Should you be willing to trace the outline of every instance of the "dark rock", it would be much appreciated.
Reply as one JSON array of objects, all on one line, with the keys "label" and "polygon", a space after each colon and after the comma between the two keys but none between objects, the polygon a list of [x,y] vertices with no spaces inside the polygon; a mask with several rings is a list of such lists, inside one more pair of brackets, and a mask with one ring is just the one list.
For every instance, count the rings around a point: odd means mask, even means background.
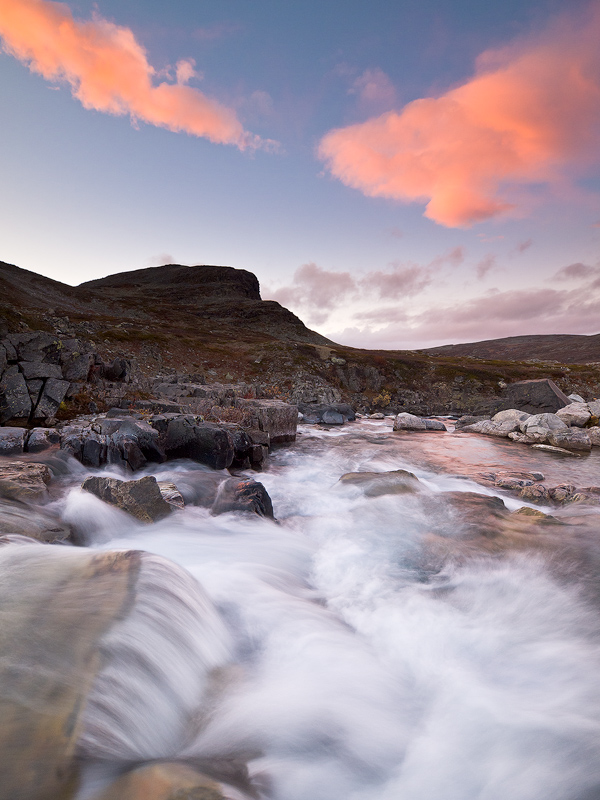
[{"label": "dark rock", "polygon": [[124,460],[133,472],[140,469],[147,463],[147,459],[141,449],[138,442],[134,437],[125,435],[120,435],[118,440],[116,439],[117,433],[112,438],[118,446]]},{"label": "dark rock", "polygon": [[64,379],[73,382],[87,382],[89,378],[91,369],[94,363],[94,356],[90,353],[72,354],[71,357],[63,362],[63,375]]},{"label": "dark rock", "polygon": [[295,441],[298,418],[298,407],[278,400],[268,400],[264,399],[256,400],[237,399],[235,403],[236,407],[248,410],[256,420],[256,427],[263,431],[269,433],[271,444]]},{"label": "dark rock", "polygon": [[167,481],[157,481],[162,496],[166,502],[177,508],[183,508],[185,504],[184,498],[177,486],[173,482]]},{"label": "dark rock", "polygon": [[83,438],[81,433],[75,433],[71,432],[66,434],[61,434],[60,441],[60,448],[79,460],[81,460],[81,458],[83,447]]},{"label": "dark rock", "polygon": [[340,425],[344,424],[345,420],[343,416],[339,413],[333,410],[328,409],[324,411],[321,417],[321,423],[328,425]]},{"label": "dark rock", "polygon": [[133,469],[138,469],[147,461],[161,463],[166,460],[166,454],[159,445],[159,432],[152,426],[145,421],[127,418],[120,421],[106,420],[102,423],[109,427],[117,421],[119,426],[112,432],[112,440],[125,451],[125,444],[133,455],[132,444],[136,446],[139,451],[139,456],[136,452],[134,457],[136,461],[140,461],[140,454],[144,462],[135,468],[129,456],[124,456]]},{"label": "dark rock", "polygon": [[25,502],[38,502],[47,498],[48,494],[47,487],[52,477],[49,467],[43,464],[15,461],[13,462],[0,462],[0,496],[10,500],[17,500]]},{"label": "dark rock", "polygon": [[460,430],[465,427],[472,425],[476,423],[484,421],[489,420],[489,417],[484,415],[474,416],[476,415],[464,415],[455,421],[455,430]]},{"label": "dark rock", "polygon": [[192,417],[182,416],[169,421],[165,438],[163,444],[164,450],[168,458],[189,458],[216,469],[227,469],[233,463],[234,449],[232,438],[227,431],[212,423],[204,423],[196,424]]},{"label": "dark rock", "polygon": [[26,381],[27,385],[27,389],[31,400],[32,407],[35,408],[40,398],[41,392],[43,388],[45,380],[41,379],[31,379]]},{"label": "dark rock", "polygon": [[241,480],[231,478],[224,481],[219,487],[211,512],[214,515],[235,511],[252,512],[264,517],[273,518],[273,509],[270,497],[262,484],[251,479]]},{"label": "dark rock", "polygon": [[248,469],[251,465],[251,458],[253,451],[253,441],[245,430],[238,425],[230,424],[222,424],[223,429],[227,430],[232,438],[234,449],[234,456],[231,467],[239,469]]},{"label": "dark rock", "polygon": [[210,508],[214,502],[220,484],[226,479],[221,472],[215,472],[206,468],[202,468],[181,473],[178,473],[172,477],[177,481],[177,487],[183,498],[186,505],[193,505]]},{"label": "dark rock", "polygon": [[107,447],[105,438],[92,433],[85,436],[83,443],[80,460],[86,466],[97,468],[101,466],[106,460],[106,453]]},{"label": "dark rock", "polygon": [[39,361],[33,362],[24,361],[19,363],[19,367],[26,381],[38,378],[40,379],[51,378],[62,379],[63,375],[60,366],[56,364],[48,363]]},{"label": "dark rock", "polygon": [[163,498],[156,479],[152,476],[146,476],[138,480],[130,481],[123,481],[106,477],[93,476],[82,482],[82,489],[93,494],[102,500],[127,512],[141,521],[150,523],[163,518],[171,512],[172,508]]},{"label": "dark rock", "polygon": [[34,333],[12,334],[7,337],[8,341],[14,346],[18,360],[21,361],[38,362],[43,361],[47,363],[60,364],[60,353],[63,346],[59,338],[51,334],[44,332],[36,332]]},{"label": "dark rock", "polygon": [[124,358],[116,357],[110,365],[104,365],[102,369],[102,375],[107,381],[120,382],[126,381],[130,377],[131,369],[131,362]]},{"label": "dark rock", "polygon": [[0,343],[0,377],[1,377],[8,364],[8,361],[6,349],[3,344]]},{"label": "dark rock", "polygon": [[24,451],[25,439],[27,431],[23,428],[17,427],[0,427],[0,456],[7,456],[20,454]]},{"label": "dark rock", "polygon": [[434,419],[425,419],[426,430],[447,431],[446,425],[440,420]]},{"label": "dark rock", "polygon": [[515,382],[506,386],[502,393],[502,400],[497,410],[501,410],[515,408],[532,414],[549,413],[554,413],[559,409],[570,404],[569,398],[549,379],[540,379]]},{"label": "dark rock", "polygon": [[41,397],[34,411],[34,417],[43,419],[55,416],[66,395],[69,385],[69,381],[59,380],[50,378],[47,379],[43,389]]},{"label": "dark rock", "polygon": [[349,404],[341,403],[324,404],[322,403],[300,403],[297,407],[303,418],[302,421],[311,424],[321,423],[333,425],[342,424],[346,422],[355,420],[355,414],[354,410]]},{"label": "dark rock", "polygon": [[17,419],[28,418],[31,412],[32,405],[28,390],[27,385],[23,376],[19,371],[17,366],[13,365],[6,369],[0,382],[0,425],[12,419]]},{"label": "dark rock", "polygon": [[55,428],[38,428],[32,429],[27,438],[25,449],[27,453],[37,453],[48,449],[60,443],[60,435]]}]

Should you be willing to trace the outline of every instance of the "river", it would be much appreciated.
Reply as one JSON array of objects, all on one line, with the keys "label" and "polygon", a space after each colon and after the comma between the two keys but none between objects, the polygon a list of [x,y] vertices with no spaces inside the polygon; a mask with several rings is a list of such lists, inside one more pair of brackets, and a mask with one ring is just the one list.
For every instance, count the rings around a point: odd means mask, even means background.
[{"label": "river", "polygon": [[[53,503],[94,549],[141,549],[157,555],[155,572],[140,589],[140,605],[113,643],[110,668],[90,701],[81,752],[87,766],[79,800],[87,800],[126,763],[162,758],[247,759],[253,784],[264,796],[276,800],[592,800],[600,797],[600,616],[598,612],[598,516],[588,510],[556,524],[493,538],[486,534],[485,506],[473,515],[470,492],[493,498],[498,492],[470,480],[476,472],[499,468],[542,471],[550,484],[568,481],[584,487],[598,482],[600,455],[561,460],[516,444],[468,434],[392,434],[390,421],[364,421],[329,430],[301,426],[297,442],[273,453],[268,470],[258,475],[272,498],[277,521],[235,514],[212,517],[205,508],[190,506],[153,525],[142,525],[77,488],[85,471],[80,467],[63,478],[65,491]],[[409,469],[420,479],[419,492],[370,496],[358,486],[338,483],[345,472]],[[191,483],[199,465],[179,461],[148,470],[158,478]],[[195,579],[167,586],[161,580],[161,557],[178,563]],[[219,615],[206,614],[196,580],[216,607]],[[509,512],[524,504],[504,493]]]}]

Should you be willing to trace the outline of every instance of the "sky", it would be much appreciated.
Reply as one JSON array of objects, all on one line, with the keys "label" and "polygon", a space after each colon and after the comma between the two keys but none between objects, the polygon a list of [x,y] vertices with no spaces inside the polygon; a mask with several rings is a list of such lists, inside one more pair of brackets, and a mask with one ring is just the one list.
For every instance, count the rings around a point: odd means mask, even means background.
[{"label": "sky", "polygon": [[227,265],[252,271],[260,279],[262,298],[278,300],[314,329],[340,343],[367,348],[410,349],[514,335],[554,333],[597,334],[600,327],[600,0],[372,0],[368,2],[252,0],[96,0],[0,0],[0,260],[73,285],[114,273],[168,263]]}]

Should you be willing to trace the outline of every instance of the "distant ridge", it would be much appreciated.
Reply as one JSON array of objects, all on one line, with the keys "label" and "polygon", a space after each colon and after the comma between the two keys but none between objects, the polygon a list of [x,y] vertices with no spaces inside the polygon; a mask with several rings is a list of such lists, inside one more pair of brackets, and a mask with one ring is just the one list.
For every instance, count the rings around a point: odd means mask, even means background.
[{"label": "distant ridge", "polygon": [[510,361],[524,361],[535,359],[542,361],[554,361],[562,363],[585,364],[600,362],[600,335],[547,334],[549,335],[530,335],[501,338],[469,343],[444,345],[439,347],[426,349],[419,352],[452,357],[469,357]]}]

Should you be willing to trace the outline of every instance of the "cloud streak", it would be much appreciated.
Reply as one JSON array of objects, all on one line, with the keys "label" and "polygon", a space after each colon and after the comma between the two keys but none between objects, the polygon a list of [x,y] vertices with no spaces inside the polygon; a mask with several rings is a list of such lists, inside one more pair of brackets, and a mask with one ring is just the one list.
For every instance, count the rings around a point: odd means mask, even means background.
[{"label": "cloud streak", "polygon": [[473,78],[437,97],[426,97],[407,104],[400,112],[392,111],[358,124],[333,130],[323,136],[317,152],[335,178],[369,196],[426,203],[425,216],[448,227],[463,227],[500,215],[517,212],[514,192],[520,187],[537,184],[560,185],[569,171],[581,169],[598,159],[600,123],[600,9],[595,3],[587,19],[571,20],[566,16],[544,33],[501,49],[484,52],[478,59]]},{"label": "cloud streak", "polygon": [[95,14],[91,21],[76,21],[67,5],[47,0],[0,0],[0,33],[5,51],[28,65],[30,70],[50,81],[69,83],[73,95],[87,108],[115,115],[129,115],[134,122],[140,120],[152,125],[205,138],[215,143],[236,145],[239,149],[258,147],[264,144],[259,138],[245,131],[234,111],[186,84],[195,76],[193,60],[180,60],[176,67],[177,83],[156,82],[157,73],[148,60],[146,51],[136,39],[131,29],[117,25]]}]

